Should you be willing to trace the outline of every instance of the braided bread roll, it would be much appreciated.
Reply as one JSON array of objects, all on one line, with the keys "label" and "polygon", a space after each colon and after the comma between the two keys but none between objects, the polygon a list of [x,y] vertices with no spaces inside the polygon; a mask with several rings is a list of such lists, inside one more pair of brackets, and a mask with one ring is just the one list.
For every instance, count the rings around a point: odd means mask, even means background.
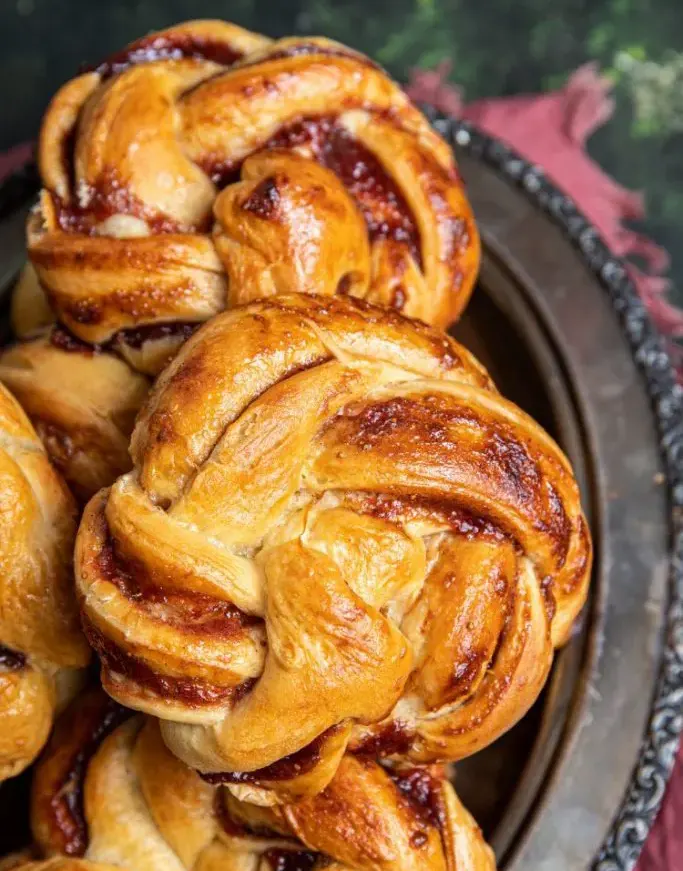
[{"label": "braided bread roll", "polygon": [[[137,370],[156,375],[160,364],[153,348],[161,326],[165,335],[203,321],[227,307],[284,290],[362,296],[440,325],[449,324],[464,307],[475,280],[479,256],[478,232],[449,148],[396,84],[364,56],[326,39],[286,39],[274,42],[221,22],[190,22],[136,42],[113,61],[66,84],[54,98],[44,117],[39,144],[39,164],[44,186],[38,207],[28,222],[29,255],[58,319],[82,340],[92,344],[113,343]],[[151,329],[142,349],[129,341],[127,330]]]},{"label": "braided bread roll", "polygon": [[164,745],[156,720],[137,717],[120,723],[126,712],[98,691],[80,701],[59,724],[49,748],[37,768],[32,791],[32,829],[43,855],[67,854],[133,871],[280,871],[311,871],[324,868],[339,871],[455,871],[493,871],[492,853],[439,767],[391,771],[366,758],[344,757],[334,779],[322,794],[302,802],[269,809],[242,803],[223,788],[210,785],[174,757]]},{"label": "braided bread roll", "polygon": [[76,513],[72,497],[52,467],[36,434],[16,401],[4,388],[0,389],[0,780],[17,774],[31,763],[44,744],[50,729],[55,708],[71,695],[78,680],[78,671],[88,663],[89,651],[78,624],[78,614],[72,590],[72,551],[76,528]]},{"label": "braided bread roll", "polygon": [[564,642],[586,597],[592,547],[571,468],[558,447],[534,421],[498,394],[485,371],[464,348],[437,330],[352,299],[282,295],[224,313],[199,329],[162,374],[139,417],[132,441],[133,471],[88,503],[77,538],[76,571],[85,631],[101,659],[103,685],[120,703],[161,717],[163,737],[180,759],[204,772],[222,772],[237,795],[265,803],[315,793],[329,782],[346,747],[421,763],[466,757],[495,739],[527,711],[545,683],[554,647]]}]

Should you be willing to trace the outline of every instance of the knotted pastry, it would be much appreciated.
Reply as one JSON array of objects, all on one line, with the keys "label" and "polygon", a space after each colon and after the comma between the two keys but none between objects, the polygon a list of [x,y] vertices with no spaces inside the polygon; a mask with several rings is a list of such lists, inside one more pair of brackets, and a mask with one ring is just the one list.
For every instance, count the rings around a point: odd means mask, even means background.
[{"label": "knotted pastry", "polygon": [[494,871],[493,856],[471,816],[460,803],[441,768],[386,770],[370,759],[344,756],[333,780],[322,794],[296,804],[264,808],[238,801],[225,788],[212,786],[174,757],[164,745],[156,720],[137,717],[120,723],[126,711],[96,692],[71,711],[58,726],[50,747],[37,768],[32,790],[32,829],[42,854],[67,854],[133,871],[208,871],[312,871],[322,868],[347,871]]},{"label": "knotted pastry", "polygon": [[[22,271],[13,292],[11,317],[13,332],[19,341],[0,352],[0,379],[14,394],[31,420],[49,455],[71,490],[83,504],[98,490],[108,485],[131,467],[128,449],[135,417],[149,390],[150,379],[130,367],[113,349],[84,343],[56,322],[34,268],[29,261]],[[161,344],[157,342],[157,352],[164,353]]]},{"label": "knotted pastry", "polygon": [[50,464],[40,441],[15,399],[0,385],[0,780],[18,774],[31,762],[43,746],[50,729],[55,708],[69,697],[78,681],[78,671],[88,663],[89,651],[78,624],[78,614],[72,588],[72,551],[76,528],[75,504],[65,486]]},{"label": "knotted pastry", "polygon": [[351,294],[394,307],[433,324],[446,325],[463,309],[475,280],[479,256],[478,232],[449,148],[396,84],[368,59],[339,44],[320,38],[269,40],[221,22],[191,22],[134,43],[116,59],[67,83],[54,98],[41,125],[39,163],[44,189],[28,225],[29,255],[58,319],[83,342],[113,345],[139,371],[155,375],[168,358],[168,344],[184,339],[189,325],[200,323],[229,306],[281,291]]},{"label": "knotted pastry", "polygon": [[76,573],[86,634],[101,657],[104,689],[123,704],[159,716],[165,741],[182,760],[204,772],[220,772],[238,796],[265,802],[312,794],[328,784],[346,748],[423,762],[467,757],[516,723],[537,697],[549,671],[553,648],[565,640],[586,596],[591,558],[590,540],[570,465],[557,446],[534,421],[498,394],[485,371],[464,348],[437,330],[358,300],[292,294],[268,299],[219,315],[196,332],[162,374],[139,416],[131,443],[134,470],[88,503],[76,542]]},{"label": "knotted pastry", "polygon": [[84,503],[96,492],[130,469],[129,443],[135,417],[149,390],[150,379],[134,371],[114,353],[82,343],[56,324],[30,334],[0,353],[0,381],[10,388],[30,418],[51,459],[79,500]]}]

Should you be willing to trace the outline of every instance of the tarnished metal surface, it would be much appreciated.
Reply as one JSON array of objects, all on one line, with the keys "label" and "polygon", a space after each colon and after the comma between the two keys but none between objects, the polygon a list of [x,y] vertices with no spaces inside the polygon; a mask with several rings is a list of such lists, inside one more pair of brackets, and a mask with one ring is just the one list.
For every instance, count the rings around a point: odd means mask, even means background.
[{"label": "tarnished metal surface", "polygon": [[[662,665],[666,608],[675,634],[681,618],[673,584],[680,578],[669,560],[675,531],[670,507],[682,428],[678,428],[680,393],[671,388],[670,372],[637,302],[619,290],[620,265],[609,258],[573,207],[534,170],[502,147],[462,126],[440,119],[440,130],[462,145],[460,159],[484,239],[484,258],[480,285],[457,335],[482,358],[505,394],[528,410],[559,439],[575,464],[596,541],[596,574],[584,621],[569,646],[557,657],[548,687],[530,715],[496,745],[457,767],[456,786],[483,824],[505,869],[531,871],[630,869],[644,839],[665,782],[676,733],[670,691],[680,677],[678,649],[669,642],[666,674],[655,684]],[[13,185],[5,204],[0,190],[0,281],[6,295],[22,256],[20,203],[30,197],[36,179],[29,173]],[[0,853],[26,838],[25,779],[0,789]],[[638,755],[644,734],[649,755]],[[608,273],[614,286],[600,286]],[[614,312],[626,317],[626,330]]]}]

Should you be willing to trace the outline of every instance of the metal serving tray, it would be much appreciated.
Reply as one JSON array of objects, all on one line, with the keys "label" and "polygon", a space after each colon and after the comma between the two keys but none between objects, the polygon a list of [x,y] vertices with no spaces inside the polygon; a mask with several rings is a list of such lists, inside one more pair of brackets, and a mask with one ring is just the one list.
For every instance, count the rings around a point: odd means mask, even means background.
[{"label": "metal serving tray", "polygon": [[[502,145],[465,125],[431,112],[433,123],[454,144],[482,232],[484,252],[480,282],[468,311],[455,332],[488,366],[503,393],[526,409],[554,434],[574,461],[596,544],[594,579],[585,615],[570,644],[557,657],[547,689],[528,717],[491,748],[456,766],[457,790],[481,823],[505,871],[608,871],[631,868],[649,831],[671,770],[683,717],[683,549],[679,514],[683,499],[683,400],[666,355],[621,264],[613,258],[573,204],[532,167]],[[7,336],[6,299],[23,259],[23,220],[38,185],[34,170],[28,168],[0,187],[0,293]],[[0,854],[28,840],[25,776],[0,788]]]}]

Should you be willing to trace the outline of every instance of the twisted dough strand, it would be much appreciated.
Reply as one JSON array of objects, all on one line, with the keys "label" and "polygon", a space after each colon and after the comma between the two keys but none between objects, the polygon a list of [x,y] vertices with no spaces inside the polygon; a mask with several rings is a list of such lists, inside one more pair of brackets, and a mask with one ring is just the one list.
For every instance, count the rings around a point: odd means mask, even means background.
[{"label": "twisted dough strand", "polygon": [[0,356],[0,379],[14,394],[31,420],[52,461],[81,502],[86,502],[94,493],[130,468],[129,443],[135,417],[148,392],[150,379],[134,371],[116,355],[89,346],[76,340],[59,327],[51,326],[8,348]]},{"label": "twisted dough strand", "polygon": [[89,638],[101,656],[105,689],[124,704],[160,716],[165,741],[185,762],[204,771],[223,772],[235,793],[266,802],[315,793],[328,783],[346,747],[423,762],[464,757],[489,743],[518,720],[535,700],[546,678],[554,647],[564,642],[587,593],[591,545],[570,466],[556,445],[532,420],[498,394],[481,366],[457,343],[419,323],[357,301],[292,295],[275,297],[219,315],[192,337],[159,379],[137,422],[132,443],[135,470],[95,497],[86,510],[77,543],[77,579]]},{"label": "twisted dough strand", "polygon": [[384,770],[371,759],[345,756],[327,790],[305,801],[270,809],[242,803],[221,787],[213,787],[176,759],[164,745],[156,720],[135,718],[120,725],[120,712],[97,691],[81,700],[58,725],[55,737],[37,769],[32,790],[32,829],[42,854],[68,854],[134,871],[205,871],[216,867],[226,871],[276,871],[283,866],[294,871],[334,868],[338,871],[467,871],[494,871],[493,857],[475,823],[456,797],[441,768]]}]

